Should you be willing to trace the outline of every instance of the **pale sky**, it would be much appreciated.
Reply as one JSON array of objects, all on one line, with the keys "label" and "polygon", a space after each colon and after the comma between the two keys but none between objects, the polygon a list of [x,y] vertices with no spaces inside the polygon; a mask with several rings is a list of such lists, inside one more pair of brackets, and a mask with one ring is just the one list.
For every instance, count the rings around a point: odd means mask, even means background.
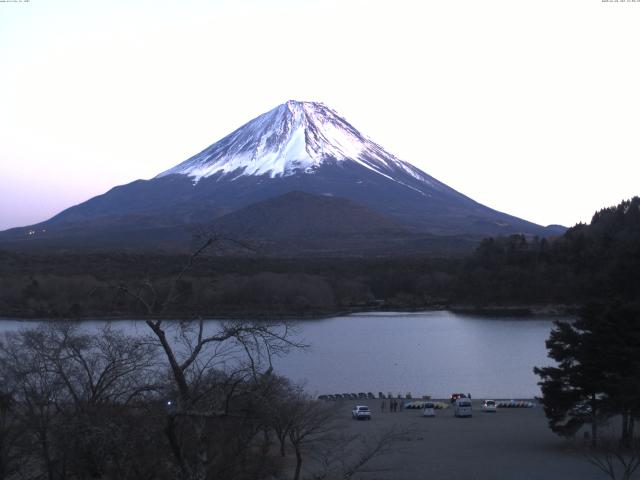
[{"label": "pale sky", "polygon": [[155,176],[208,146],[247,121],[289,99],[324,102],[388,151],[485,205],[540,224],[588,222],[595,211],[640,193],[640,2],[604,2],[600,0],[296,0],[163,1],[159,0],[31,0],[0,2],[0,229],[38,222],[117,185]]}]

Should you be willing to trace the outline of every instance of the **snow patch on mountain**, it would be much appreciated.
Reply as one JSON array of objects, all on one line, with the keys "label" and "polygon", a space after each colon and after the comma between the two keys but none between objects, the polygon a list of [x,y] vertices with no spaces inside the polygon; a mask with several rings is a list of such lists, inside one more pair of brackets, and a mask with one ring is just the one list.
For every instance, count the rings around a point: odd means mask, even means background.
[{"label": "snow patch on mountain", "polygon": [[204,150],[173,168],[161,173],[157,177],[173,174],[189,175],[196,184],[200,179],[217,174],[233,174],[232,179],[247,175],[258,176],[267,175],[272,178],[292,175],[298,173],[313,174],[324,162],[353,162],[378,174],[422,193],[418,188],[409,185],[397,178],[399,173],[404,173],[435,188],[445,187],[409,163],[400,160],[359,132],[333,110],[321,103],[295,101],[291,100],[259,116]]}]

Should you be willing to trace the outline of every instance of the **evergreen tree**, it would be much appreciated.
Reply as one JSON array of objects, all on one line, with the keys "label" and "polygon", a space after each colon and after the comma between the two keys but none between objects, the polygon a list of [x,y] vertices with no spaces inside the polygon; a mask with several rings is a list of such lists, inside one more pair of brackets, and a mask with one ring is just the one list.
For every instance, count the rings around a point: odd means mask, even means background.
[{"label": "evergreen tree", "polygon": [[597,425],[604,417],[620,414],[623,420],[622,441],[627,443],[632,439],[634,422],[640,414],[640,311],[637,305],[615,303],[611,304],[592,304],[584,308],[579,319],[574,322],[557,322],[546,343],[550,357],[557,362],[557,366],[534,368],[534,372],[541,377],[542,403],[552,430],[560,435],[571,436],[585,423],[591,423],[593,445],[597,442]]},{"label": "evergreen tree", "polygon": [[580,322],[571,323],[557,321],[546,343],[549,353],[549,357],[555,360],[558,365],[554,367],[534,368],[534,372],[541,377],[540,385],[542,392],[542,403],[552,431],[563,436],[572,436],[586,423],[591,423],[591,434],[593,445],[597,440],[597,428],[603,392],[604,379],[598,363],[599,359],[597,346],[592,337]]}]

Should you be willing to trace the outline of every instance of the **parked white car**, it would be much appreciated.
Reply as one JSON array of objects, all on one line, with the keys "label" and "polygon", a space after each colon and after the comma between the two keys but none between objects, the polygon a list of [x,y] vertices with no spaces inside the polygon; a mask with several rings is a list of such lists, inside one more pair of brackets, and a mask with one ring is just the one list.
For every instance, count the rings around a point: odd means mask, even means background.
[{"label": "parked white car", "polygon": [[495,413],[497,410],[497,405],[495,401],[493,400],[484,400],[483,404],[482,405],[482,411],[484,412],[488,412]]},{"label": "parked white car", "polygon": [[355,406],[352,411],[352,418],[358,420],[363,419],[367,420],[371,420],[371,414],[370,410],[368,406],[358,405],[360,406]]},{"label": "parked white car", "polygon": [[472,417],[472,404],[470,398],[458,398],[454,404],[454,415],[457,417]]},{"label": "parked white car", "polygon": [[423,411],[423,416],[426,417],[434,417],[435,415],[435,404],[432,402],[427,402],[424,404]]}]

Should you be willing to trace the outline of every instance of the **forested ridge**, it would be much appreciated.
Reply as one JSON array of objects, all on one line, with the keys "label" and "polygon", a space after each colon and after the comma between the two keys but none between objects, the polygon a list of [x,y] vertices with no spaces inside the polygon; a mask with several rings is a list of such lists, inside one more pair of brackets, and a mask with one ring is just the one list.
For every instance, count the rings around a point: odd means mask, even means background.
[{"label": "forested ridge", "polygon": [[595,213],[590,224],[579,224],[571,228],[562,236],[549,240],[535,238],[529,241],[522,236],[514,236],[495,239],[491,238],[483,241],[463,269],[472,275],[467,284],[461,283],[468,298],[484,298],[494,302],[523,301],[561,303],[565,302],[582,303],[587,300],[616,297],[632,298],[640,292],[640,199],[635,197],[614,207],[606,208]]},{"label": "forested ridge", "polygon": [[[399,252],[389,256],[366,257],[296,258],[273,258],[250,253],[241,256],[225,254],[202,256],[179,282],[177,299],[167,310],[166,315],[248,315],[257,317],[319,315],[362,309],[390,308],[405,309],[460,307],[465,308],[524,307],[548,305],[578,306],[588,300],[616,297],[635,298],[640,291],[640,198],[636,197],[616,206],[597,211],[590,224],[577,224],[561,236],[549,239],[519,235],[484,239],[469,257],[404,256]],[[150,283],[160,292],[167,288],[184,263],[185,256],[132,254],[112,252],[88,254],[30,254],[0,251],[0,316],[47,317],[145,316],[139,305],[123,295],[119,287],[122,283],[143,289]]]}]

